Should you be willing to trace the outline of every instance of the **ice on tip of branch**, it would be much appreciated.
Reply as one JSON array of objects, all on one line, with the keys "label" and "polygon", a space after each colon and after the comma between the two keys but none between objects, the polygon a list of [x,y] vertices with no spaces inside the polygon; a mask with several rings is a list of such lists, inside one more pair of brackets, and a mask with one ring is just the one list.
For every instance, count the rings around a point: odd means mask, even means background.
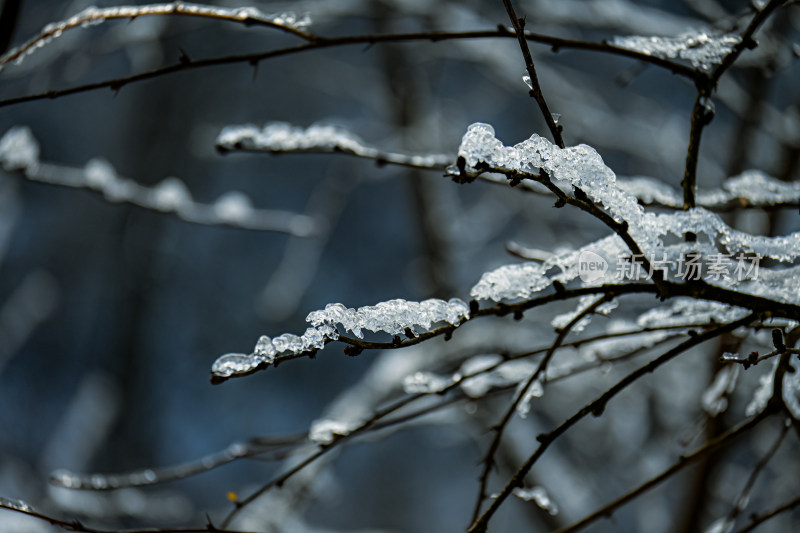
[{"label": "ice on tip of branch", "polygon": [[221,377],[227,377],[238,374],[245,374],[255,369],[263,362],[254,356],[238,353],[229,353],[221,356],[213,363],[211,371],[215,375]]},{"label": "ice on tip of branch", "polygon": [[741,40],[737,34],[729,34],[715,35],[711,30],[696,30],[683,33],[675,37],[645,36],[617,36],[609,43],[614,46],[643,53],[647,55],[664,59],[682,59],[690,61],[693,67],[708,71],[715,65],[720,64],[723,60]]},{"label": "ice on tip of branch", "polygon": [[559,511],[557,506],[550,497],[545,489],[540,486],[529,488],[523,488],[517,487],[512,492],[513,495],[525,501],[532,501],[539,507],[553,516],[557,515]]},{"label": "ice on tip of branch", "polygon": [[336,340],[338,335],[333,327],[324,324],[319,327],[309,327],[302,336],[285,333],[272,339],[264,334],[259,338],[251,354],[232,353],[221,356],[213,363],[211,372],[218,377],[225,378],[249,373],[260,366],[273,364],[277,356],[284,353],[297,354],[306,353],[323,348],[328,340]]}]

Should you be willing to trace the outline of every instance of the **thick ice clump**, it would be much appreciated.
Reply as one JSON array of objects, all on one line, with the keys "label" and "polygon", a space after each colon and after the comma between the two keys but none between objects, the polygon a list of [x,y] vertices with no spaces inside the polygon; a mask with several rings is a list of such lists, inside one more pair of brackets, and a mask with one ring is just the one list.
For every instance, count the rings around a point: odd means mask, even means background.
[{"label": "thick ice clump", "polygon": [[363,330],[388,333],[392,335],[404,335],[409,328],[413,334],[418,326],[427,331],[436,323],[444,322],[454,325],[458,325],[469,316],[469,306],[460,299],[454,298],[447,301],[433,299],[417,302],[398,299],[378,303],[374,306],[366,306],[358,309],[348,308],[341,304],[328,304],[324,310],[315,311],[309,314],[306,320],[311,324],[318,327],[326,324],[332,326],[339,324],[346,330],[351,332],[359,338],[363,338]]},{"label": "thick ice clump", "polygon": [[[780,237],[753,236],[731,228],[716,214],[702,208],[666,213],[649,213],[641,206],[636,195],[618,185],[615,175],[593,148],[583,145],[561,149],[536,134],[513,146],[506,146],[495,137],[494,129],[488,124],[476,123],[469,127],[459,147],[459,166],[448,169],[451,174],[477,176],[483,172],[524,173],[532,179],[548,179],[567,193],[576,188],[618,221],[627,223],[628,232],[644,255],[636,264],[630,260],[632,252],[617,235],[612,235],[575,251],[556,254],[539,263],[532,262],[505,266],[484,274],[471,291],[472,297],[498,301],[526,298],[549,287],[555,281],[565,283],[580,277],[584,285],[599,285],[633,279],[648,281],[654,272],[638,272],[637,267],[644,271],[644,259],[670,279],[678,281],[688,254],[699,254],[709,265],[702,278],[710,283],[788,302],[800,303],[800,268],[764,268],[737,272],[738,278],[721,274],[721,260],[757,263],[766,257],[781,262],[791,262],[800,258],[800,232]],[[795,190],[780,186],[759,173],[751,172],[729,181],[722,193],[726,200],[748,194],[750,179],[756,188],[762,183],[766,189],[754,194],[758,200],[785,201],[795,194]],[[688,243],[683,240],[687,231],[697,234],[697,241]],[[657,194],[669,196],[661,189]],[[717,203],[721,198],[709,198]]]},{"label": "thick ice clump", "polygon": [[457,326],[469,316],[469,306],[461,300],[455,298],[448,301],[433,299],[417,302],[397,299],[355,309],[336,303],[328,304],[325,309],[311,312],[305,320],[311,324],[301,336],[286,333],[273,338],[261,336],[252,354],[227,354],[218,358],[212,366],[212,375],[223,378],[246,374],[260,367],[273,364],[279,354],[305,354],[324,348],[327,342],[338,339],[337,325],[363,339],[363,331],[383,332],[395,336],[419,333],[418,329],[428,330],[437,323],[445,323]]}]

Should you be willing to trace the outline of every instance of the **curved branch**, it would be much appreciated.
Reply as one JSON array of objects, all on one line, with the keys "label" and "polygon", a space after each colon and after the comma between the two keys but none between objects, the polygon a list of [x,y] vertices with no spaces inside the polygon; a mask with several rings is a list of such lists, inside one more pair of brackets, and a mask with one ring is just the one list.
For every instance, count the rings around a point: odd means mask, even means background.
[{"label": "curved branch", "polygon": [[[463,32],[428,32],[373,35],[362,35],[328,38],[314,35],[314,40],[305,44],[258,53],[234,55],[195,60],[185,57],[176,64],[133,75],[29,95],[0,100],[0,107],[4,107],[34,101],[58,98],[69,95],[103,89],[110,89],[116,92],[126,85],[179,72],[223,65],[246,63],[254,65],[269,59],[325,48],[362,44],[367,45],[391,42],[403,42],[426,41],[436,42],[449,40],[517,37],[504,28],[494,30]],[[676,62],[653,57],[646,54],[614,46],[609,44],[565,39],[534,33],[524,33],[527,40],[551,46],[555,50],[569,48],[607,53],[624,56],[646,62],[666,69],[673,73],[694,80],[699,76],[696,70]]]}]

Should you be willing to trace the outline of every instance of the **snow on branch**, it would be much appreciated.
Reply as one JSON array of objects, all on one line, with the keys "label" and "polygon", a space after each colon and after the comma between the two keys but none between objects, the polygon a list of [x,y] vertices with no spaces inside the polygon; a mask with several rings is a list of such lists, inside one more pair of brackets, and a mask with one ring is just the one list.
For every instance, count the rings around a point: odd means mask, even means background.
[{"label": "snow on branch", "polygon": [[89,7],[67,19],[46,25],[39,34],[0,57],[0,67],[12,62],[20,63],[29,55],[49,44],[66,31],[81,27],[85,28],[100,24],[108,20],[119,19],[134,19],[139,17],[155,15],[177,15],[210,18],[241,23],[247,25],[256,25],[272,27],[308,39],[308,35],[303,30],[312,23],[308,14],[298,15],[292,12],[284,12],[276,14],[267,14],[254,7],[227,8],[180,2],[171,2],[138,6],[122,6],[103,8]]},{"label": "snow on branch", "polygon": [[673,37],[647,36],[617,36],[609,43],[614,46],[642,53],[663,59],[682,59],[691,62],[692,66],[706,71],[711,69],[714,65],[719,65],[741,40],[741,36],[734,34],[720,34],[711,30],[699,29],[683,33]]},{"label": "snow on branch", "polygon": [[443,169],[452,162],[452,158],[442,154],[410,155],[382,151],[363,142],[358,136],[340,126],[321,124],[314,124],[305,129],[282,122],[270,122],[261,129],[254,125],[228,126],[221,131],[216,141],[217,150],[223,153],[240,151],[245,152],[261,152],[274,154],[291,153],[341,153],[374,160],[379,164],[391,164],[430,169]]},{"label": "snow on branch", "polygon": [[313,235],[317,228],[317,221],[305,215],[277,210],[255,209],[246,194],[236,191],[231,191],[222,195],[212,205],[195,202],[185,184],[179,179],[172,177],[167,178],[154,187],[147,187],[125,178],[118,176],[111,164],[101,159],[91,159],[83,169],[43,163],[39,159],[39,146],[28,127],[13,127],[0,140],[0,165],[4,170],[16,172],[33,181],[69,187],[80,188],[98,192],[110,203],[128,203],[159,212],[173,213],[185,221],[207,225],[224,225],[254,230],[283,232],[302,237]]},{"label": "snow on branch", "polygon": [[[504,173],[510,180],[529,179],[541,181],[543,173],[564,194],[572,188],[583,194],[596,206],[601,206],[624,227],[640,248],[651,270],[659,269],[666,278],[678,279],[680,263],[692,254],[720,260],[733,257],[754,262],[766,258],[789,264],[800,258],[800,232],[776,237],[755,236],[731,228],[716,214],[701,208],[664,214],[646,212],[635,196],[617,184],[616,176],[593,148],[583,145],[561,149],[537,134],[513,146],[506,146],[495,137],[494,129],[488,124],[476,123],[469,127],[461,142],[457,167],[448,170],[455,177],[475,177],[484,172]],[[637,266],[630,264],[632,257],[620,235],[612,235],[576,250],[554,254],[541,263],[532,262],[505,266],[484,274],[470,294],[475,298],[499,301],[528,297],[549,287],[555,280],[563,284],[580,277],[584,285],[600,285],[624,279]],[[800,302],[800,266],[780,269],[761,267],[757,276],[740,279],[707,271],[702,272],[704,281],[787,302]],[[754,185],[767,184],[773,190],[754,194],[756,198],[765,199],[772,194],[783,196],[786,191],[775,189],[774,183],[758,178],[759,174],[746,173],[729,185],[732,195],[750,191],[748,179],[755,178]],[[581,264],[593,259],[600,268],[591,272],[581,272]],[[683,236],[690,231],[698,236],[697,242],[683,242]],[[556,266],[559,271],[549,275]]]}]

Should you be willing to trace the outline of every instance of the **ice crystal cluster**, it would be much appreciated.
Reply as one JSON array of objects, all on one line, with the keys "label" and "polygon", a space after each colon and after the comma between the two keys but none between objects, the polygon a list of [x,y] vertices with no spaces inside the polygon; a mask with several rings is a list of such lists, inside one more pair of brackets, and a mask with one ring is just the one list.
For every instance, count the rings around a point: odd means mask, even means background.
[{"label": "ice crystal cluster", "polygon": [[322,349],[328,341],[338,339],[337,325],[363,339],[364,330],[387,333],[393,336],[418,333],[418,328],[428,330],[438,322],[457,326],[469,316],[469,305],[455,298],[448,301],[433,299],[417,302],[397,299],[355,309],[336,303],[328,304],[324,309],[312,312],[305,319],[311,325],[302,336],[287,333],[271,339],[266,336],[261,336],[252,354],[230,353],[219,357],[212,366],[212,374],[223,378],[248,373],[264,365],[272,364],[279,354],[300,354]]},{"label": "ice crystal cluster", "polygon": [[[506,146],[495,137],[494,129],[488,124],[476,123],[469,127],[462,140],[458,154],[464,168],[450,168],[450,172],[475,176],[485,171],[526,173],[533,177],[544,171],[554,183],[567,192],[574,187],[584,192],[590,200],[620,222],[626,221],[630,235],[648,258],[672,267],[690,251],[707,256],[720,253],[737,254],[751,254],[781,262],[793,262],[800,256],[800,232],[778,237],[753,236],[731,228],[717,215],[703,208],[667,213],[647,213],[636,196],[617,184],[616,176],[592,147],[581,145],[562,149],[536,134],[515,146]],[[616,265],[630,251],[619,236],[614,234],[576,250],[561,251],[540,262],[531,262],[504,266],[486,273],[472,289],[471,295],[475,298],[499,301],[526,298],[549,287],[556,280],[564,284],[578,278],[580,255],[591,252],[612,266],[584,284],[595,285],[618,282]],[[742,291],[789,302],[800,302],[800,267],[778,269],[761,268],[758,280],[709,280],[717,285],[735,286]],[[748,177],[759,174],[746,174],[728,184],[728,194],[742,194]],[[685,243],[683,237],[689,231],[698,235],[697,242]],[[773,188],[763,194],[786,194],[786,190]]]},{"label": "ice crystal cluster", "polygon": [[299,15],[293,12],[285,12],[274,14],[267,14],[254,7],[243,7],[229,8],[180,2],[171,2],[136,6],[121,6],[102,8],[91,6],[65,20],[46,25],[36,37],[9,51],[0,58],[0,67],[12,61],[18,64],[35,51],[49,44],[69,29],[97,25],[111,19],[136,18],[151,15],[166,15],[173,14],[227,19],[251,24],[258,23],[281,26],[297,30],[301,30],[310,25],[311,20],[308,14]]},{"label": "ice crystal cluster", "polygon": [[217,149],[223,152],[241,150],[275,152],[343,152],[366,158],[383,160],[399,164],[430,167],[435,166],[442,167],[452,161],[448,156],[439,154],[421,155],[409,155],[383,152],[361,140],[357,135],[339,126],[328,124],[314,124],[306,128],[299,127],[283,122],[267,123],[263,128],[253,125],[226,126],[219,134],[216,141]]},{"label": "ice crystal cluster", "polygon": [[639,52],[664,59],[682,59],[691,62],[693,67],[708,70],[714,66],[721,63],[725,56],[731,53],[734,46],[740,42],[740,36],[733,34],[725,34],[719,35],[709,30],[696,30],[687,32],[674,37],[648,36],[635,36],[615,37],[610,44],[622,48]]}]

